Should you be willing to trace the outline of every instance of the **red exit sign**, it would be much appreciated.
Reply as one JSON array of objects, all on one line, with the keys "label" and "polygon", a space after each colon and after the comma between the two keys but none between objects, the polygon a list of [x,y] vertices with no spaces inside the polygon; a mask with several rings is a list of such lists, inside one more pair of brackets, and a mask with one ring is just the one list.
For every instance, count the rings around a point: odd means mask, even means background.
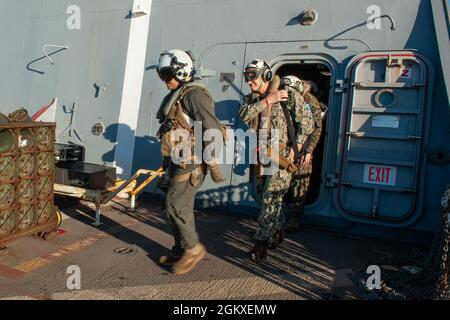
[{"label": "red exit sign", "polygon": [[373,184],[395,186],[396,184],[397,171],[397,167],[393,166],[383,166],[370,164],[366,164],[364,170],[364,183]]}]

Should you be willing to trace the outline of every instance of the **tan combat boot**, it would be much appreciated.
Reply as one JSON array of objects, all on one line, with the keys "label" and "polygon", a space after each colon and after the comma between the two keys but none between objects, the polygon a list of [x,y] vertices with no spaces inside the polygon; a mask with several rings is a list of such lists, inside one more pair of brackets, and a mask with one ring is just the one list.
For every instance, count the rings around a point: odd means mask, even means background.
[{"label": "tan combat boot", "polygon": [[205,257],[207,251],[205,247],[200,243],[192,249],[185,250],[184,254],[179,261],[174,264],[172,268],[173,273],[177,275],[183,275],[188,273],[193,270],[196,265]]},{"label": "tan combat boot", "polygon": [[161,256],[159,260],[159,264],[165,266],[172,266],[181,259],[181,256],[168,255],[166,256]]}]

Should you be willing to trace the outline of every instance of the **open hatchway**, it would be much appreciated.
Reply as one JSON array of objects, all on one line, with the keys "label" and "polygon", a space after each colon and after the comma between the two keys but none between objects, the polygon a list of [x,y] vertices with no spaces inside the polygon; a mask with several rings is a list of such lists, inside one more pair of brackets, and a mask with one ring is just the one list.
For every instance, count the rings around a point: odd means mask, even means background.
[{"label": "open hatchway", "polygon": [[[309,80],[312,84],[311,93],[321,102],[328,106],[329,106],[329,95],[331,79],[331,71],[327,65],[320,63],[308,63],[308,61],[300,61],[300,63],[292,63],[284,64],[276,70],[276,74],[282,77],[292,75],[304,80]],[[322,134],[313,154],[313,168],[307,198],[307,204],[315,203],[319,198],[321,187],[321,180],[323,164],[325,144],[325,132],[327,117],[325,117],[322,124]]]}]

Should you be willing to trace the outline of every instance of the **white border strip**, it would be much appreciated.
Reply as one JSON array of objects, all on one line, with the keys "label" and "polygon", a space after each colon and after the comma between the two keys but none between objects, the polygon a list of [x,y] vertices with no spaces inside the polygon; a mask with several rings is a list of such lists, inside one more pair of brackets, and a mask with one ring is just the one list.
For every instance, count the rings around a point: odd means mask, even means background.
[{"label": "white border strip", "polygon": [[137,127],[140,103],[143,83],[145,66],[147,44],[150,22],[150,16],[152,4],[152,0],[134,0],[133,5],[133,11],[137,8],[144,8],[144,14],[131,17],[131,22],[129,39],[121,102],[120,111],[118,122],[119,123],[116,141],[116,146],[113,166],[117,168],[117,172],[120,177],[125,178],[130,177],[132,168],[135,142],[135,134]]}]

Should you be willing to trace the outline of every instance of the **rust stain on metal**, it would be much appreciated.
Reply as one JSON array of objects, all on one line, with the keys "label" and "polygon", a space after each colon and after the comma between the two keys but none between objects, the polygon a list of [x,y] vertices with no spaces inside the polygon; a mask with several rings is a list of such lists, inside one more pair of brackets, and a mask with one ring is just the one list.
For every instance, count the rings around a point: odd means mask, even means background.
[{"label": "rust stain on metal", "polygon": [[0,264],[0,276],[12,279],[18,278],[24,274],[24,272],[8,266]]}]

